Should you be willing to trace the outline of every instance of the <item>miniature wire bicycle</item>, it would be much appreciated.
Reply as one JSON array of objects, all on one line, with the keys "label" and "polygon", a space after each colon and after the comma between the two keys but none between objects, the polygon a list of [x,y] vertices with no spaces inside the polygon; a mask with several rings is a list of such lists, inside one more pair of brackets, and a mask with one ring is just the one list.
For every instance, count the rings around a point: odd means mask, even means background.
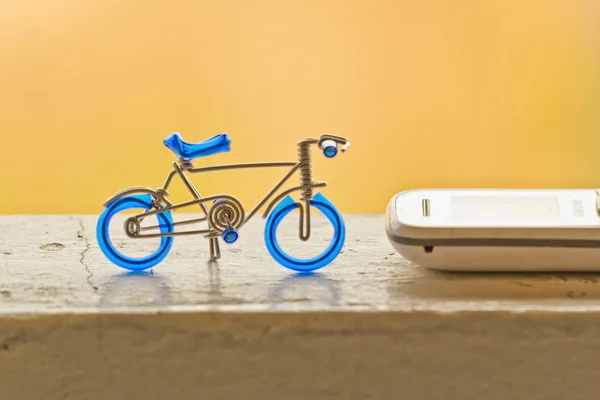
[{"label": "miniature wire bicycle", "polygon": [[[343,153],[351,145],[347,138],[328,134],[315,138],[309,138],[298,142],[298,160],[290,162],[260,162],[199,167],[193,166],[193,160],[197,158],[230,151],[231,142],[227,134],[223,133],[196,144],[186,143],[176,131],[163,141],[164,145],[175,153],[179,160],[172,162],[173,168],[162,187],[155,189],[139,186],[123,190],[110,197],[104,204],[105,208],[97,223],[97,240],[102,251],[107,258],[118,266],[131,270],[143,270],[155,266],[165,258],[171,249],[174,237],[181,235],[203,235],[209,240],[210,260],[221,259],[218,237],[230,245],[238,239],[239,231],[263,206],[267,205],[262,217],[267,219],[264,234],[265,245],[272,257],[280,264],[295,271],[308,272],[324,267],[335,259],[342,249],[345,239],[345,224],[339,212],[321,193],[315,193],[315,189],[325,187],[328,183],[313,181],[311,146],[318,145],[328,159],[337,156],[339,144]],[[290,167],[289,171],[247,215],[239,200],[229,194],[220,194],[202,197],[186,174],[223,170],[267,167]],[[299,209],[299,239],[306,242],[311,236],[311,206],[320,211],[333,226],[334,232],[330,245],[320,255],[307,259],[299,259],[284,252],[276,239],[276,231],[282,220],[293,210]],[[134,209],[145,210],[125,219],[124,228],[126,236],[133,239],[160,238],[160,244],[154,252],[142,257],[133,257],[122,254],[112,242],[109,233],[109,223],[117,213]],[[168,200],[168,188],[175,176],[179,176],[194,199],[174,204]],[[189,206],[201,206],[202,217],[174,222],[170,212]],[[288,181],[295,172],[299,172],[299,185],[283,191],[273,198],[274,194]],[[175,232],[175,226],[207,222],[208,229],[181,231]],[[142,227],[142,220],[155,215],[159,225]],[[300,191],[299,201],[294,201],[289,194]]]}]

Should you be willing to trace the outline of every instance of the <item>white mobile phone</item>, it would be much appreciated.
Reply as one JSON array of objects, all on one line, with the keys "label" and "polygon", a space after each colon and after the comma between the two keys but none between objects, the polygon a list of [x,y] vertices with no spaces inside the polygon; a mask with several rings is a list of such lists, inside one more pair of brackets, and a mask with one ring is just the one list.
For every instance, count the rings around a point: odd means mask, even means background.
[{"label": "white mobile phone", "polygon": [[390,200],[386,215],[386,232],[391,243],[401,256],[424,267],[439,270],[474,271],[600,271],[600,191],[591,189],[577,190],[510,190],[506,189],[468,190],[429,189],[400,192]]}]

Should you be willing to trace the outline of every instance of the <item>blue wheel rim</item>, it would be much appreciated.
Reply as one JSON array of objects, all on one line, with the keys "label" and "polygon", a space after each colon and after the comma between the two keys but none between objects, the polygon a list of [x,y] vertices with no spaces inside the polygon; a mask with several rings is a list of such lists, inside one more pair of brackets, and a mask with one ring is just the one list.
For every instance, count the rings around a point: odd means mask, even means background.
[{"label": "blue wheel rim", "polygon": [[316,270],[325,266],[332,262],[340,252],[345,242],[345,228],[343,220],[337,209],[319,192],[311,201],[311,206],[313,206],[323,213],[333,226],[334,230],[334,234],[331,242],[327,249],[320,254],[310,259],[299,259],[286,254],[281,248],[277,241],[276,234],[277,229],[281,221],[292,211],[299,207],[289,196],[281,202],[277,208],[273,211],[268,220],[265,230],[265,242],[268,250],[274,259],[283,266],[292,270],[300,272],[308,272]]},{"label": "blue wheel rim", "polygon": [[[150,195],[138,195],[119,198],[107,206],[99,218],[97,226],[97,239],[101,250],[108,259],[115,264],[123,268],[134,271],[138,271],[150,268],[161,262],[169,252],[173,243],[173,237],[169,236],[161,237],[160,247],[153,253],[145,257],[137,258],[126,256],[119,252],[115,247],[110,240],[109,231],[109,226],[112,219],[118,212],[129,209],[141,208],[152,209],[152,200]],[[170,212],[157,213],[161,233],[167,233],[172,232],[174,228],[172,218]]]}]

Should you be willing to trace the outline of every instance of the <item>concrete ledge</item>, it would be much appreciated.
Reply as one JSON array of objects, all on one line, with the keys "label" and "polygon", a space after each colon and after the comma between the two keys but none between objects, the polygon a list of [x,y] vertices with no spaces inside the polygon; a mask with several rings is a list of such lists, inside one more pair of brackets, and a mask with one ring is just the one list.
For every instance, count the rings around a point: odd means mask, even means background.
[{"label": "concrete ledge", "polygon": [[[223,258],[219,263],[207,263],[208,243],[200,237],[177,238],[170,257],[147,274],[129,275],[105,260],[96,245],[94,236],[96,216],[16,216],[0,218],[0,391],[2,399],[164,399],[266,399],[487,399],[596,399],[600,393],[596,380],[600,373],[600,300],[599,275],[446,274],[428,271],[408,263],[395,254],[384,235],[382,216],[349,216],[347,247],[334,263],[312,276],[296,276],[271,260],[262,242],[262,221],[245,227],[236,246],[222,246]],[[318,223],[314,237],[325,232],[327,227]]]}]

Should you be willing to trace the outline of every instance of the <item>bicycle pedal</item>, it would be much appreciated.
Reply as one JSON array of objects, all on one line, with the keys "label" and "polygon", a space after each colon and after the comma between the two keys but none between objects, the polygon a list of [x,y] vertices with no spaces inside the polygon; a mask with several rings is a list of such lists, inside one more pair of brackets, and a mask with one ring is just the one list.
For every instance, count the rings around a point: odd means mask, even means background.
[{"label": "bicycle pedal", "polygon": [[226,243],[231,244],[235,242],[239,237],[239,235],[236,229],[232,228],[228,228],[223,231],[222,236],[223,239]]}]

